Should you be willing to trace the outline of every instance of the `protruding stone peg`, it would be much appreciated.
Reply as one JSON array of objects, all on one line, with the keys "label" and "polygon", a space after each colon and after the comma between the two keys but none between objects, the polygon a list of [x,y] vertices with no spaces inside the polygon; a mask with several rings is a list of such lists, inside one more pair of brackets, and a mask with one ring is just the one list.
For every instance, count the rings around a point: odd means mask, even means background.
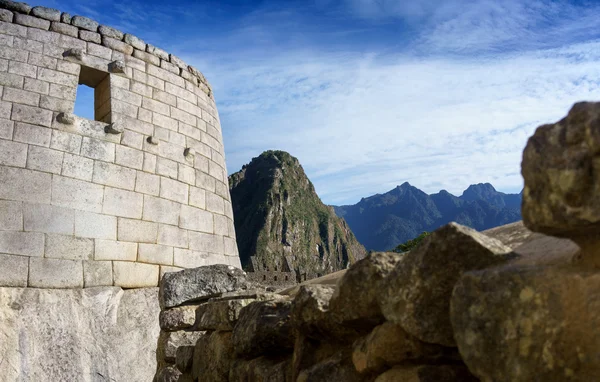
[{"label": "protruding stone peg", "polygon": [[114,122],[116,123],[107,124],[109,125],[105,126],[105,133],[109,134],[113,134],[115,135],[120,134],[123,132],[123,128],[121,124]]},{"label": "protruding stone peg", "polygon": [[108,68],[109,72],[114,73],[125,73],[125,65],[123,61],[118,60],[110,63],[109,62]]},{"label": "protruding stone peg", "polygon": [[184,149],[184,156],[187,157],[193,157],[195,154],[195,150],[192,148],[189,147]]},{"label": "protruding stone peg", "polygon": [[159,143],[159,139],[153,136],[148,136],[146,140],[149,144],[156,145],[160,144]]},{"label": "protruding stone peg", "polygon": [[71,57],[81,61],[83,60],[84,54],[82,49],[74,48],[73,48],[66,50],[63,54],[64,57]]},{"label": "protruding stone peg", "polygon": [[59,113],[56,118],[58,122],[63,124],[72,125],[75,123],[75,117],[72,113],[68,113],[62,112],[64,113]]}]

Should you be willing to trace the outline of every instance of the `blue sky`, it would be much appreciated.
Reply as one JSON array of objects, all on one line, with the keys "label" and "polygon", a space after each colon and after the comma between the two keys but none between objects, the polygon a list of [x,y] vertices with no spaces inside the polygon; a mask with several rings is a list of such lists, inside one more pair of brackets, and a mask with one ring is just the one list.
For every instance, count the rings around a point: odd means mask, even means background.
[{"label": "blue sky", "polygon": [[331,204],[350,204],[375,193],[382,193],[406,181],[430,193],[444,189],[459,195],[471,183],[489,182],[504,192],[519,192],[522,187],[520,172],[521,151],[537,126],[561,119],[575,101],[600,99],[600,53],[600,3],[528,0],[448,0],[444,1],[360,0],[248,1],[181,1],[41,0],[35,3],[90,17],[133,34],[180,57],[199,68],[213,85],[222,123],[229,174],[236,171],[266,149],[282,149],[298,157],[324,202]]}]

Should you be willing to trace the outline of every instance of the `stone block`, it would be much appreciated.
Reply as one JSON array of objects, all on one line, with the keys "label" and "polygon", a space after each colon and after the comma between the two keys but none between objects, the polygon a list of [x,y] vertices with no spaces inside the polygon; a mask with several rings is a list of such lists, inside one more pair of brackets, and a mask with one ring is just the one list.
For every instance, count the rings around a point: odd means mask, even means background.
[{"label": "stone block", "polygon": [[61,174],[64,152],[42,147],[34,146],[30,146],[28,151],[27,160],[27,168],[35,170],[57,174]]},{"label": "stone block", "polygon": [[165,84],[165,91],[185,100],[193,104],[197,104],[197,96],[193,93],[189,91],[184,88],[185,87],[183,79],[179,77],[182,81],[178,83],[171,81]]},{"label": "stone block", "polygon": [[204,156],[205,155],[198,154],[195,158],[194,164],[195,168],[205,173],[208,173],[209,159]]},{"label": "stone block", "polygon": [[197,208],[186,205],[182,205],[181,208],[179,227],[191,230],[204,232],[209,233],[213,233],[214,228],[213,219],[213,214],[207,211]]},{"label": "stone block", "polygon": [[76,89],[71,87],[60,85],[54,84],[50,84],[49,95],[56,98],[62,98],[62,99],[74,101],[76,96]]},{"label": "stone block", "polygon": [[110,37],[104,36],[102,36],[102,45],[113,50],[120,52],[126,55],[131,55],[133,52],[134,48],[130,45],[123,42]]},{"label": "stone block", "polygon": [[91,182],[92,181],[94,162],[92,159],[82,157],[82,156],[65,153],[62,165],[61,175]]},{"label": "stone block", "polygon": [[12,36],[27,37],[28,33],[28,28],[24,26],[14,24],[5,22],[0,22],[0,33]]},{"label": "stone block", "polygon": [[[238,254],[237,244],[235,238],[227,237],[223,237],[224,243],[224,254],[230,256],[237,256]],[[218,235],[220,234],[215,234]]]},{"label": "stone block", "polygon": [[122,40],[124,35],[123,32],[111,27],[103,25],[99,25],[98,31],[101,35],[105,36],[119,40]]},{"label": "stone block", "polygon": [[138,171],[137,173],[136,180],[135,191],[150,195],[157,196],[159,195],[160,185],[160,177],[156,175],[144,173],[145,172]]},{"label": "stone block", "polygon": [[136,49],[135,49],[133,53],[133,57],[135,57],[151,64],[158,66],[160,65],[160,59],[157,57],[153,55],[143,51]]},{"label": "stone block", "polygon": [[115,163],[124,166],[135,169],[141,170],[143,167],[143,160],[144,158],[143,151],[138,150],[117,144],[116,148],[116,152]]},{"label": "stone block", "polygon": [[94,256],[94,239],[79,238],[71,236],[52,234],[46,234],[45,253],[45,258],[56,258],[72,260],[93,260]]},{"label": "stone block", "polygon": [[[218,235],[229,236],[229,229],[228,220],[229,220],[226,216],[222,215],[213,215],[214,225],[214,233]],[[232,251],[231,247],[235,244],[235,239],[233,239],[233,243],[229,243],[226,239],[224,244],[225,246],[225,253],[231,255]]]},{"label": "stone block", "polygon": [[79,28],[95,32],[98,30],[99,24],[95,21],[86,17],[75,15],[77,16],[73,16],[71,20],[71,24]]},{"label": "stone block", "polygon": [[59,85],[75,87],[78,85],[78,76],[71,74],[66,73],[45,68],[42,67],[38,69],[37,79],[48,82],[57,84]]},{"label": "stone block", "polygon": [[113,279],[112,270],[113,266],[111,261],[83,261],[84,285],[85,288],[100,286],[113,286]]},{"label": "stone block", "polygon": [[191,328],[194,324],[196,320],[196,310],[199,305],[187,305],[185,306],[177,307],[161,311],[159,318],[159,324],[162,330],[171,331],[177,331]]},{"label": "stone block", "polygon": [[165,51],[152,45],[148,44],[147,43],[146,51],[151,54],[162,59],[167,60],[169,59],[169,54]]},{"label": "stone block", "polygon": [[82,142],[81,151],[81,155],[89,158],[103,161],[108,162],[114,162],[115,158],[115,143],[103,141],[87,137],[83,137]]},{"label": "stone block", "polygon": [[144,152],[144,159],[143,170],[144,172],[153,173],[153,175],[156,171],[157,163],[157,159],[156,155]]},{"label": "stone block", "polygon": [[29,257],[25,256],[19,256],[4,254],[0,254],[0,264],[3,264],[0,268],[0,286],[11,287],[27,287],[29,268]]},{"label": "stone block", "polygon": [[[14,88],[23,88],[24,81],[24,77],[19,75],[9,73],[1,72],[0,73],[0,85],[1,85]],[[1,54],[1,49],[0,52]]]},{"label": "stone block", "polygon": [[50,26],[50,21],[31,16],[18,13],[14,15],[14,23],[30,27],[44,30],[48,30]]},{"label": "stone block", "polygon": [[189,231],[189,249],[208,252],[219,254],[223,254],[224,250],[223,236],[218,236],[211,234]]},{"label": "stone block", "polygon": [[75,212],[71,209],[45,204],[35,204],[25,203],[23,206],[24,230],[29,231],[49,233],[55,233],[68,235],[72,235],[74,231],[74,218]]},{"label": "stone block", "polygon": [[14,123],[15,122],[4,119],[0,119],[0,138],[10,140],[12,139],[14,130]]},{"label": "stone block", "polygon": [[87,54],[90,55],[101,58],[105,60],[111,60],[112,56],[112,50],[101,45],[96,44],[91,42],[88,42],[87,47]]},{"label": "stone block", "polygon": [[233,331],[233,330],[238,319],[242,308],[255,301],[255,299],[230,299],[232,300],[212,301],[199,305],[196,311],[196,320],[194,324],[194,330],[208,330]]},{"label": "stone block", "polygon": [[62,12],[60,21],[63,23],[70,24],[72,19],[72,17],[69,13],[63,12]]},{"label": "stone block", "polygon": [[95,239],[95,251],[94,260],[111,260],[132,261],[136,261],[137,257],[137,244],[133,243],[99,239]]},{"label": "stone block", "polygon": [[51,8],[39,6],[36,6],[31,9],[31,14],[36,17],[51,21],[60,21],[61,13],[59,10]]},{"label": "stone block", "polygon": [[193,167],[181,164],[179,164],[178,179],[180,181],[187,184],[191,185],[195,185],[195,171]]},{"label": "stone block", "polygon": [[180,212],[180,204],[167,200],[154,197],[148,195],[144,195],[143,220],[156,222],[174,225],[178,225]]},{"label": "stone block", "polygon": [[189,204],[196,207],[200,208],[205,209],[206,205],[206,191],[203,189],[195,187],[190,187]]},{"label": "stone block", "polygon": [[135,186],[136,172],[135,170],[129,168],[116,165],[109,163],[99,161],[95,161],[94,165],[93,182],[96,183],[127,190],[133,190]]},{"label": "stone block", "polygon": [[49,83],[31,78],[25,78],[24,85],[24,89],[26,90],[35,92],[41,94],[48,94],[49,92]]},{"label": "stone block", "polygon": [[22,203],[13,201],[0,200],[0,231],[4,230],[11,231],[19,231],[23,230],[23,210]]},{"label": "stone block", "polygon": [[160,192],[160,197],[180,203],[184,204],[188,204],[189,190],[189,186],[186,184],[178,181],[163,177],[161,177]]},{"label": "stone block", "polygon": [[83,288],[83,268],[82,261],[59,259],[38,258],[30,257],[29,274],[29,286],[40,288]]},{"label": "stone block", "polygon": [[79,38],[82,40],[99,44],[101,43],[101,35],[98,33],[84,30],[80,30],[79,33]]},{"label": "stone block", "polygon": [[[40,101],[40,95],[36,93],[24,90],[11,88],[8,87],[4,89],[3,96],[4,101],[33,106],[38,106]],[[35,72],[35,66],[34,68],[34,74]]]},{"label": "stone block", "polygon": [[219,214],[224,214],[224,199],[218,195],[215,194],[211,192],[207,192],[206,195],[206,209],[209,211]]},{"label": "stone block", "polygon": [[74,111],[74,105],[73,101],[69,100],[65,100],[53,97],[48,96],[44,95],[40,99],[40,107],[56,112],[71,113]]},{"label": "stone block", "polygon": [[42,257],[44,253],[44,245],[45,239],[44,234],[35,232],[22,232],[0,231],[0,253],[37,257]]},{"label": "stone block", "polygon": [[172,266],[168,266],[162,265],[160,267],[160,277],[161,281],[163,277],[166,273],[177,272],[183,270],[183,268],[176,267]]},{"label": "stone block", "polygon": [[187,248],[189,240],[188,235],[188,231],[179,228],[175,226],[160,224],[158,231],[158,239],[157,243],[174,247]]},{"label": "stone block", "polygon": [[143,146],[144,136],[141,134],[127,129],[122,132],[121,138],[121,144],[125,146],[130,147],[134,149],[141,150]]},{"label": "stone block", "polygon": [[83,181],[54,175],[52,179],[52,204],[58,206],[67,207],[80,210],[99,213],[102,209],[102,203],[104,196],[104,187],[100,185],[96,185]]},{"label": "stone block", "polygon": [[106,187],[104,195],[104,200],[102,212],[105,214],[136,219],[142,219],[143,199],[143,195],[130,191]]},{"label": "stone block", "polygon": [[161,157],[157,157],[156,162],[156,173],[159,175],[165,176],[173,179],[177,179],[178,171],[178,166],[177,162],[167,159]]},{"label": "stone block", "polygon": [[50,26],[50,31],[56,32],[58,33],[67,35],[76,38],[78,37],[79,28],[64,23],[58,22],[52,22]]},{"label": "stone block", "polygon": [[52,175],[24,169],[0,166],[0,199],[22,201],[45,203],[50,203]]},{"label": "stone block", "polygon": [[17,167],[25,167],[27,160],[28,144],[19,143],[5,140],[0,140],[0,165],[12,166]]},{"label": "stone block", "polygon": [[90,212],[78,211],[75,215],[75,235],[79,237],[102,239],[112,240],[116,240],[117,236],[117,218],[113,216],[108,216]]},{"label": "stone block", "polygon": [[132,219],[118,218],[118,235],[117,239],[120,241],[124,241],[142,243],[156,243],[158,235],[158,224],[156,223],[137,220]]},{"label": "stone block", "polygon": [[113,261],[114,283],[116,286],[120,286],[124,288],[136,288],[153,287],[158,285],[159,277],[159,266],[157,265],[129,262],[117,261]]},{"label": "stone block", "polygon": [[146,263],[158,264],[165,265],[173,265],[173,247],[163,245],[151,244],[140,243],[138,250],[138,261]]},{"label": "stone block", "polygon": [[13,12],[10,11],[6,9],[0,9],[0,21],[8,23],[12,23],[13,21],[14,16]]},{"label": "stone block", "polygon": [[179,267],[184,268],[194,268],[216,264],[226,264],[222,261],[215,261],[214,256],[211,256],[208,252],[194,251],[186,249],[178,248],[174,248],[174,259],[173,264]]},{"label": "stone block", "polygon": [[[47,128],[19,122],[15,124],[14,135],[13,139],[16,141],[41,146],[48,147],[50,143],[52,130]],[[13,119],[14,117],[14,109],[23,105],[14,104],[13,109]]]},{"label": "stone block", "polygon": [[51,148],[67,152],[74,154],[79,154],[81,146],[82,140],[81,136],[57,130],[52,130],[50,145]]},{"label": "stone block", "polygon": [[147,73],[164,81],[165,81],[165,89],[167,89],[167,84],[173,84],[178,86],[182,89],[185,85],[185,80],[178,75],[175,74],[161,68],[156,67],[152,65],[147,68]]},{"label": "stone block", "polygon": [[160,65],[161,68],[166,70],[174,74],[179,75],[180,71],[180,68],[173,64],[165,60],[161,60]]}]

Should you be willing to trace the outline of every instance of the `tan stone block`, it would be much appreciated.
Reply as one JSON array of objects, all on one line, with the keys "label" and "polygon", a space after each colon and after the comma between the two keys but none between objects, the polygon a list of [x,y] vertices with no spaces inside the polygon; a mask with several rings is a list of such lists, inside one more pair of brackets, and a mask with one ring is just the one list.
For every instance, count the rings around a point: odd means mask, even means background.
[{"label": "tan stone block", "polygon": [[89,212],[79,211],[75,215],[75,235],[79,237],[102,239],[112,240],[116,240],[117,236],[117,218],[113,216],[103,215]]},{"label": "tan stone block", "polygon": [[72,235],[74,231],[74,210],[46,204],[35,204],[25,203],[23,206],[24,230],[29,231],[49,233],[57,233],[61,234]]},{"label": "tan stone block", "polygon": [[65,152],[62,166],[61,175],[91,182],[92,179],[94,162],[92,159],[82,157],[78,155],[73,155]]},{"label": "tan stone block", "polygon": [[173,247],[163,245],[151,244],[140,243],[138,250],[138,261],[146,263],[158,264],[165,265],[173,265]]},{"label": "tan stone block", "polygon": [[7,87],[3,92],[2,98],[4,101],[33,106],[37,107],[40,103],[40,94],[24,90]]},{"label": "tan stone block", "polygon": [[195,172],[194,168],[183,164],[179,164],[178,169],[179,169],[178,174],[178,180],[187,184],[191,185],[195,185]]},{"label": "tan stone block", "polygon": [[14,142],[5,140],[0,140],[0,165],[3,165],[19,167],[25,167],[27,161],[27,157],[28,145],[21,143]]},{"label": "tan stone block", "polygon": [[160,157],[156,157],[156,174],[166,176],[173,179],[177,179],[178,173],[178,163],[174,161]]},{"label": "tan stone block", "polygon": [[88,158],[99,160],[107,162],[114,162],[115,158],[115,144],[113,143],[87,137],[83,137],[82,142],[81,151],[81,155]]},{"label": "tan stone block", "polygon": [[132,261],[136,261],[137,257],[137,243],[124,242],[109,240],[95,239],[95,249],[94,260],[113,260]]},{"label": "tan stone block", "polygon": [[29,256],[33,256],[42,257],[44,253],[44,244],[45,238],[43,233],[31,232],[22,232],[0,231],[0,253]]},{"label": "tan stone block", "polygon": [[164,223],[173,225],[177,225],[179,221],[180,209],[180,204],[167,200],[147,195],[144,195],[143,220]]},{"label": "tan stone block", "polygon": [[100,286],[113,286],[112,261],[83,261],[84,285],[85,288]]},{"label": "tan stone block", "polygon": [[[75,154],[79,154],[81,146],[82,138],[81,136],[57,130],[52,130],[52,134],[50,144],[50,148]],[[91,178],[91,172],[90,175]]]},{"label": "tan stone block", "polygon": [[135,169],[141,170],[143,168],[144,152],[139,150],[120,145],[116,145],[116,154],[115,163],[124,166]]},{"label": "tan stone block", "polygon": [[178,181],[163,177],[161,177],[160,192],[160,197],[177,202],[184,204],[188,204],[189,190],[189,186],[186,184]]},{"label": "tan stone block", "polygon": [[45,257],[50,258],[56,258],[74,260],[93,260],[94,256],[94,239],[79,238],[71,236],[52,234],[46,234],[45,253]]},{"label": "tan stone block", "polygon": [[193,250],[209,252],[218,254],[222,254],[224,251],[224,246],[223,237],[211,234],[189,231],[189,248]]},{"label": "tan stone block", "polygon": [[212,213],[204,210],[186,205],[182,205],[181,208],[179,227],[195,231],[207,232],[208,233],[213,233],[214,228],[213,215]]},{"label": "tan stone block", "polygon": [[164,274],[172,272],[178,272],[184,269],[179,267],[169,266],[161,265],[160,268],[160,279],[162,279],[164,275]]},{"label": "tan stone block", "polygon": [[144,173],[145,172],[138,171],[137,173],[135,191],[150,195],[157,196],[159,195],[160,185],[160,177],[156,175]]},{"label": "tan stone block", "polygon": [[174,254],[173,265],[184,268],[194,268],[203,266],[210,265],[209,260],[209,256],[208,252],[195,251],[187,249],[174,248]]},{"label": "tan stone block", "polygon": [[0,231],[4,230],[11,231],[19,231],[23,230],[23,208],[21,202],[10,201],[0,200]]},{"label": "tan stone block", "polygon": [[0,199],[46,203],[50,203],[50,197],[51,193],[50,188],[52,177],[51,175],[30,170],[0,166]]},{"label": "tan stone block", "polygon": [[221,197],[211,192],[207,192],[206,195],[206,209],[209,211],[220,214],[224,214],[224,199]]},{"label": "tan stone block", "polygon": [[107,187],[105,189],[103,206],[102,211],[105,214],[136,219],[142,219],[143,201],[143,195],[130,191],[129,191]]},{"label": "tan stone block", "polygon": [[4,119],[0,119],[0,138],[10,140],[12,140],[14,128],[14,123],[15,122]]},{"label": "tan stone block", "polygon": [[159,266],[155,265],[139,263],[116,261],[113,262],[114,279],[114,283],[116,286],[120,286],[124,288],[134,288],[153,287],[158,285],[159,275]]},{"label": "tan stone block", "polygon": [[189,239],[188,231],[171,225],[160,224],[158,232],[158,239],[157,243],[160,244],[176,247],[187,248]]},{"label": "tan stone block", "polygon": [[59,259],[37,258],[31,257],[29,267],[29,286],[41,288],[83,288],[83,268],[82,261]]},{"label": "tan stone block", "polygon": [[[229,229],[228,220],[229,220],[226,216],[222,215],[215,214],[213,217],[214,221],[214,233],[218,235],[229,236]],[[224,253],[229,254],[227,251]],[[227,247],[227,244],[224,245]]]},{"label": "tan stone block", "polygon": [[142,243],[156,243],[158,234],[158,224],[156,223],[137,220],[132,219],[118,218],[118,241],[124,241]]},{"label": "tan stone block", "polygon": [[102,203],[104,196],[104,186],[92,184],[84,181],[54,175],[52,179],[52,204],[54,205],[98,213],[102,211]]},{"label": "tan stone block", "polygon": [[63,161],[64,152],[47,148],[35,146],[30,146],[28,151],[27,160],[27,168],[40,171],[48,172],[60,175]]},{"label": "tan stone block", "polygon": [[192,206],[199,207],[197,208],[205,209],[206,207],[206,191],[203,189],[195,187],[190,187],[189,204]]},{"label": "tan stone block", "polygon": [[129,190],[133,190],[135,186],[136,172],[135,170],[125,167],[99,161],[95,161],[94,165],[93,182],[96,183],[118,188]]},{"label": "tan stone block", "polygon": [[[50,143],[52,130],[48,128],[37,126],[32,125],[24,123],[16,123],[14,133],[14,141],[20,142],[27,143],[40,146],[48,147]],[[14,118],[14,108],[22,106],[23,105],[14,105],[13,110],[13,120]]]},{"label": "tan stone block", "polygon": [[29,268],[29,257],[25,256],[19,256],[4,254],[0,254],[0,272],[0,286],[7,287],[27,287]]}]

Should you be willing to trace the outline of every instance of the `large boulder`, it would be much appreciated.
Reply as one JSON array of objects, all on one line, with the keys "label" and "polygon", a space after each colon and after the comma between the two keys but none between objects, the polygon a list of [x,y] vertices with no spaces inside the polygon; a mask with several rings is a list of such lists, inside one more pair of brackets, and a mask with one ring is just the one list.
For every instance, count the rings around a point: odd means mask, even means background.
[{"label": "large boulder", "polygon": [[373,253],[352,265],[338,282],[337,287],[329,302],[329,310],[337,322],[368,332],[375,326],[381,324],[384,320],[378,301],[384,279],[392,272],[394,268],[403,258],[403,254],[381,252],[383,253]]},{"label": "large boulder", "polygon": [[600,380],[600,301],[597,294],[600,289],[600,273],[574,268],[532,266],[522,267],[511,266],[466,273],[457,284],[453,293],[451,305],[451,318],[459,351],[470,370],[483,381],[583,381]]},{"label": "large boulder", "polygon": [[227,382],[229,378],[229,373],[234,357],[233,345],[231,339],[232,333],[228,331],[216,331],[199,339],[195,345],[192,369],[192,377],[200,382]]},{"label": "large boulder", "polygon": [[450,365],[427,365],[405,366],[397,366],[385,372],[376,378],[374,382],[478,382],[477,378],[470,374],[468,370],[464,365],[456,364]]},{"label": "large boulder", "polygon": [[500,264],[515,257],[511,250],[498,241],[467,227],[455,223],[451,223],[433,232],[420,246],[406,254],[386,279],[386,284],[381,293],[381,308],[387,320],[401,325],[407,332],[423,341],[448,346],[455,346],[449,313],[452,290],[456,282],[464,272],[481,269]]},{"label": "large boulder", "polygon": [[240,311],[239,318],[235,326],[232,339],[236,353],[241,356],[247,358],[252,358],[264,355],[275,354],[279,355],[283,352],[291,350],[294,342],[293,339],[292,328],[290,323],[291,301],[283,300],[275,300],[271,301],[257,301],[249,304]]},{"label": "large boulder", "polygon": [[238,289],[246,289],[248,285],[245,272],[235,267],[221,264],[188,269],[177,272],[166,273],[161,280],[159,296],[161,309],[169,308],[200,301],[219,296],[227,292],[232,292]]},{"label": "large boulder", "polygon": [[196,310],[196,318],[194,328],[194,330],[211,330],[232,331],[238,319],[241,310],[250,303],[256,301],[253,299],[235,299],[229,300],[211,301],[201,305]]},{"label": "large boulder", "polygon": [[84,376],[109,381],[151,381],[156,368],[156,343],[159,331],[157,318],[159,313],[158,298],[158,288],[123,290],[118,287],[97,287],[71,290],[27,288],[0,288],[0,381],[81,381]]},{"label": "large boulder", "polygon": [[596,241],[595,235],[600,231],[600,195],[598,174],[600,170],[600,162],[596,159],[600,148],[600,103],[580,102],[573,106],[566,117],[554,124],[540,126],[529,140],[523,154],[522,169],[525,185],[523,192],[522,213],[524,223],[529,229],[554,236],[571,238],[581,246],[590,240]]}]

